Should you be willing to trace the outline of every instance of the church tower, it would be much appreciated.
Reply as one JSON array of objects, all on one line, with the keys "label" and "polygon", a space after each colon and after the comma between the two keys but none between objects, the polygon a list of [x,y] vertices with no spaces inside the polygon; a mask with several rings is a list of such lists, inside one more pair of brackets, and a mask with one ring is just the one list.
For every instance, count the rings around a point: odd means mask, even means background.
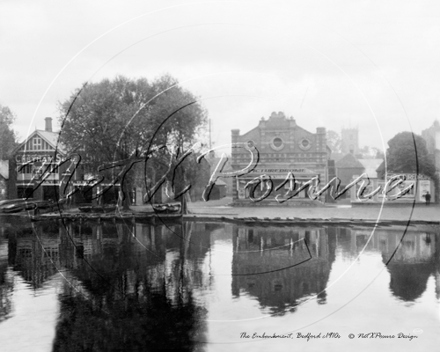
[{"label": "church tower", "polygon": [[356,155],[359,151],[359,133],[357,128],[345,128],[347,129],[342,129],[341,134],[341,150],[343,154],[348,154],[348,153]]}]

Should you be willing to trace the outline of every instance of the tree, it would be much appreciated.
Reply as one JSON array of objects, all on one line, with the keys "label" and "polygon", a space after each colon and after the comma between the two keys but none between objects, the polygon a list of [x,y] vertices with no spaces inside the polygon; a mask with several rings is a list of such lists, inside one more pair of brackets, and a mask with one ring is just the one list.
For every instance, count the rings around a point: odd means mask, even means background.
[{"label": "tree", "polygon": [[[177,80],[168,75],[151,82],[143,78],[135,80],[120,76],[112,80],[106,79],[98,83],[85,84],[74,92],[69,99],[60,104],[60,114],[59,119],[61,126],[60,142],[66,146],[69,152],[79,152],[85,163],[85,172],[96,174],[98,165],[107,166],[100,172],[107,180],[112,179],[125,167],[144,160],[156,148],[164,145],[168,147],[153,155],[159,163],[166,166],[177,150],[183,150],[196,141],[198,129],[205,123],[205,112],[194,95],[179,86]],[[121,183],[123,191],[127,196],[134,181],[134,171],[129,171]],[[125,196],[124,209],[128,209],[130,197]]]},{"label": "tree", "polygon": [[336,132],[332,130],[328,130],[327,133],[327,144],[330,148],[332,151],[332,153],[340,153],[341,151],[341,139],[340,135]]},{"label": "tree", "polygon": [[423,174],[436,180],[435,170],[435,166],[429,158],[425,140],[420,136],[410,132],[400,132],[388,142],[389,147],[386,152],[387,170],[385,170],[385,162],[382,163],[377,170],[379,178],[384,178],[385,172],[392,173],[416,173]]},{"label": "tree", "polygon": [[384,159],[384,155],[380,148],[375,147],[365,146],[361,148],[360,147],[358,154],[355,156],[360,159]]},{"label": "tree", "polygon": [[16,137],[15,133],[12,129],[11,126],[15,119],[14,115],[8,107],[0,105],[0,160],[10,159],[10,154],[17,144],[16,141]]},{"label": "tree", "polygon": [[383,151],[381,149],[374,147],[372,147],[372,148],[375,153],[375,158],[378,159],[384,159],[385,156],[384,155]]}]

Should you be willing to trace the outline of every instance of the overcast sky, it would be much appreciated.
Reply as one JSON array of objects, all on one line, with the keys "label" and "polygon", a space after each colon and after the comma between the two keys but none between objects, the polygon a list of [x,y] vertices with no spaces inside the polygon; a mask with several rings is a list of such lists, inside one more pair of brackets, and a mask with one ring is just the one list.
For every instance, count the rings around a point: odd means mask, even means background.
[{"label": "overcast sky", "polygon": [[106,77],[112,78],[119,74],[135,78],[143,76],[153,79],[167,72],[179,79],[181,85],[200,97],[212,120],[212,138],[215,145],[230,143],[230,129],[238,128],[243,133],[256,126],[261,117],[267,118],[272,111],[282,111],[295,118],[298,124],[312,132],[321,126],[340,132],[343,127],[360,127],[360,147],[367,145],[383,148],[388,140],[401,131],[421,132],[439,118],[440,102],[440,1],[407,1],[397,0],[363,1],[293,0],[249,1],[108,1],[2,0],[0,6],[0,104],[10,107],[17,116],[15,127],[22,139],[36,128],[43,129],[45,116],[57,117],[58,102],[67,99],[73,91],[86,81],[96,82]]}]

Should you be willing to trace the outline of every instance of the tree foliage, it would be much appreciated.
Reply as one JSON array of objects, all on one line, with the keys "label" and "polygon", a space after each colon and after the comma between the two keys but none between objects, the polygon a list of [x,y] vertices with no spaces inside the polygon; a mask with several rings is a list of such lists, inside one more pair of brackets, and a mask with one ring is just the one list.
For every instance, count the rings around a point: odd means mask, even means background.
[{"label": "tree foliage", "polygon": [[327,144],[330,148],[332,151],[332,153],[340,153],[341,151],[341,140],[342,142],[340,135],[336,132],[332,130],[328,130],[327,133]]},{"label": "tree foliage", "polygon": [[361,148],[360,148],[358,153],[356,156],[361,159],[384,159],[384,154],[381,149],[380,149],[376,147],[365,146]]},{"label": "tree foliage", "polygon": [[[196,141],[199,130],[206,120],[205,112],[193,94],[179,86],[177,80],[166,74],[155,81],[150,82],[144,78],[132,79],[120,76],[112,80],[105,79],[98,83],[89,83],[78,89],[65,101],[61,103],[59,120],[61,127],[60,142],[64,144],[69,152],[78,152],[87,166],[85,171],[95,173],[98,166],[123,160],[132,160],[144,157],[157,147],[168,145],[159,153],[155,153],[156,162],[155,171],[160,171],[160,164],[164,169],[175,151],[187,148]],[[124,186],[130,187],[134,181],[133,171],[130,177],[125,178]],[[105,176],[111,179],[110,170]]]},{"label": "tree foliage", "polygon": [[16,141],[16,137],[15,133],[11,127],[11,126],[15,119],[14,115],[8,107],[0,105],[0,160],[4,160],[9,158],[10,154],[17,144]]},{"label": "tree foliage", "polygon": [[377,170],[379,178],[384,178],[385,172],[390,173],[416,173],[423,174],[432,178],[435,179],[435,167],[428,155],[428,153],[425,140],[420,136],[410,132],[400,132],[388,142],[389,147],[386,152],[387,158],[387,168],[385,168],[385,162],[382,163]]}]

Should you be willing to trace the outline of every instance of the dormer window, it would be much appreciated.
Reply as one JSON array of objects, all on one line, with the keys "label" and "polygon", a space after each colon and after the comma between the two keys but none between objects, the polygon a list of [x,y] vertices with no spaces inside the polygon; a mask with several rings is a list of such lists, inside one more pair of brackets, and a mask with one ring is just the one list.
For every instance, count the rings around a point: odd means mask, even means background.
[{"label": "dormer window", "polygon": [[42,141],[40,137],[34,137],[33,142],[33,150],[41,150],[42,148]]}]

